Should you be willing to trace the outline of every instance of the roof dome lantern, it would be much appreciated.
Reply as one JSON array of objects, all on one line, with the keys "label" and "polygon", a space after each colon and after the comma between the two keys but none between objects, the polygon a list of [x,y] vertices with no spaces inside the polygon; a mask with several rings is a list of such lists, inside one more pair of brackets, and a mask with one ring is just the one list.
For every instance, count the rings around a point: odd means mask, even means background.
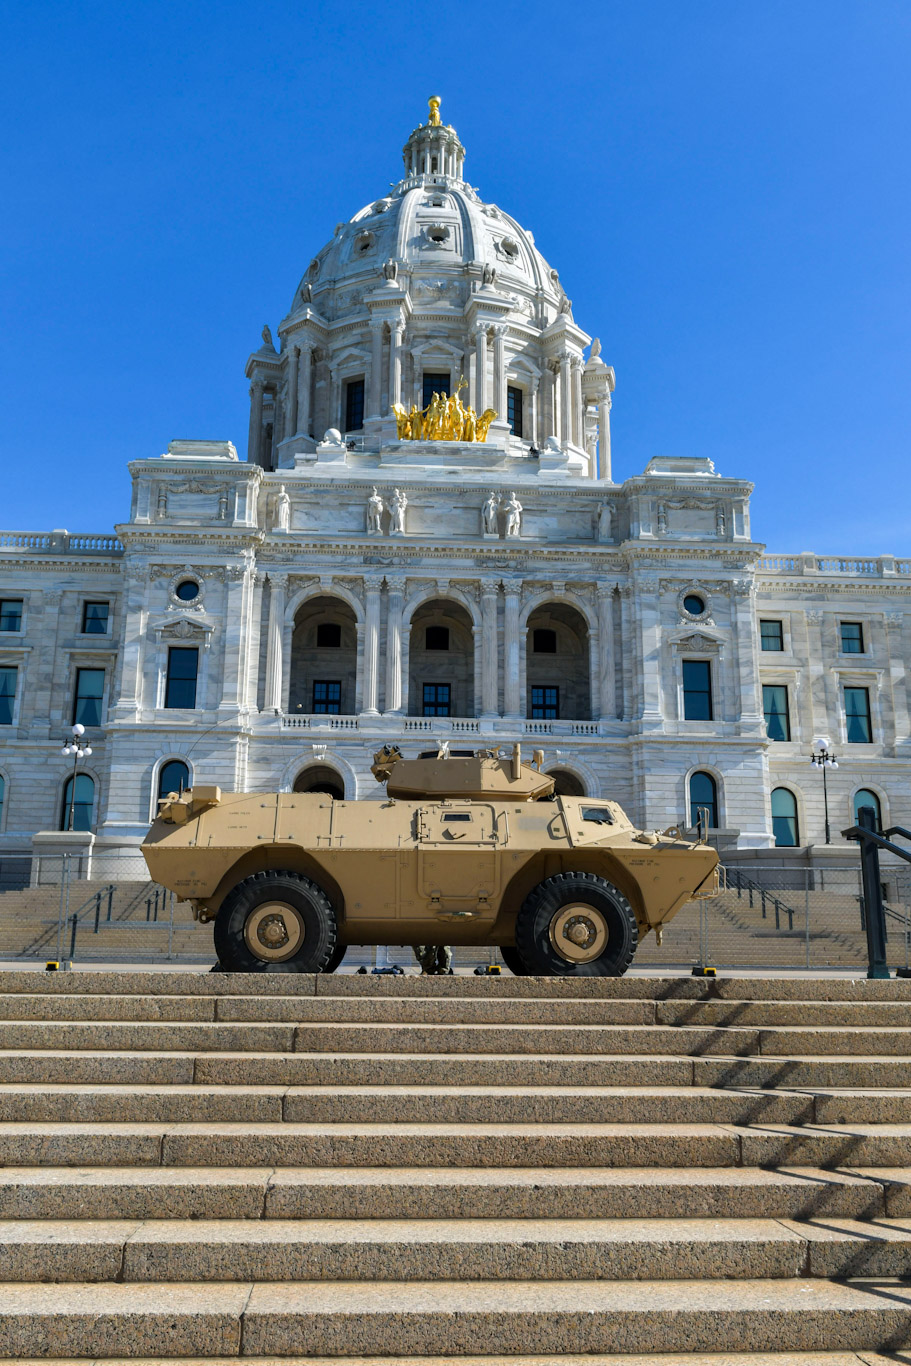
[{"label": "roof dome lantern", "polygon": [[462,182],[465,151],[453,127],[442,124],[439,113],[441,98],[435,95],[430,97],[428,121],[414,130],[403,149],[403,156],[406,182],[442,183],[452,181]]}]

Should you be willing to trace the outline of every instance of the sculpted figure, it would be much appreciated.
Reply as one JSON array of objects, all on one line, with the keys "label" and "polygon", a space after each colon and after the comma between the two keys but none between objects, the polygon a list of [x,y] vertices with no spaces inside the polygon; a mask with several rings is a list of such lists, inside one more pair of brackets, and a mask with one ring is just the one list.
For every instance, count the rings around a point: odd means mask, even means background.
[{"label": "sculpted figure", "polygon": [[590,359],[595,359],[599,357],[601,353],[601,345],[599,337],[595,337],[592,343],[590,351]]},{"label": "sculpted figure", "polygon": [[718,505],[716,512],[716,533],[720,538],[726,535],[726,516],[723,506]]},{"label": "sculpted figure", "polygon": [[396,281],[398,270],[397,262],[391,258],[384,263],[383,272],[384,278],[388,281]]},{"label": "sculpted figure", "polygon": [[477,420],[475,410],[469,406],[465,411],[463,423],[462,440],[466,442],[472,442],[476,440],[476,422]]},{"label": "sculpted figure", "polygon": [[400,440],[410,439],[413,435],[412,430],[412,420],[403,405],[395,403],[391,405],[396,418],[397,428],[397,438]]},{"label": "sculpted figure", "polygon": [[482,283],[486,285],[492,285],[496,278],[496,269],[491,263],[485,263],[483,267],[482,276]]},{"label": "sculpted figure", "polygon": [[379,495],[375,485],[367,504],[367,533],[379,533],[382,529],[382,517],[384,509],[383,499]]},{"label": "sculpted figure", "polygon": [[312,290],[309,282],[305,282],[301,287],[300,294],[300,298],[301,304],[309,304],[312,300]]},{"label": "sculpted figure", "polygon": [[496,534],[498,530],[498,516],[499,502],[498,495],[492,490],[482,509],[482,515],[483,531],[487,534]]},{"label": "sculpted figure", "polygon": [[424,411],[419,409],[413,403],[410,415],[411,439],[418,440],[423,439],[425,432]]},{"label": "sculpted figure", "polygon": [[275,530],[285,532],[290,531],[290,517],[291,501],[282,483],[276,501]]},{"label": "sculpted figure", "polygon": [[507,537],[518,537],[521,533],[521,516],[523,509],[517,499],[514,490],[504,505],[504,509],[506,517],[505,532]]},{"label": "sculpted figure", "polygon": [[274,349],[274,343],[270,327],[266,323],[262,330],[262,340],[265,345]]},{"label": "sculpted figure", "polygon": [[424,434],[427,439],[438,440],[441,424],[441,399],[438,393],[434,392],[425,413]]},{"label": "sculpted figure", "polygon": [[433,96],[428,99],[429,109],[428,125],[437,127],[441,125],[440,113],[439,113],[441,101],[440,96]]},{"label": "sculpted figure", "polygon": [[598,508],[597,521],[597,533],[599,541],[605,541],[609,540],[611,535],[612,513],[611,505],[608,503],[601,503]]},{"label": "sculpted figure", "polygon": [[395,487],[389,506],[391,517],[390,534],[405,534],[405,511],[409,502],[404,493]]},{"label": "sculpted figure", "polygon": [[158,492],[157,499],[157,510],[160,517],[167,516],[167,491],[165,487],[161,487]]},{"label": "sculpted figure", "polygon": [[218,502],[218,520],[226,520],[228,508],[228,495],[226,490],[222,490]]},{"label": "sculpted figure", "polygon": [[496,411],[491,408],[487,408],[481,416],[476,419],[476,434],[474,439],[480,442],[485,442],[488,434],[489,428],[492,422],[497,416]]}]

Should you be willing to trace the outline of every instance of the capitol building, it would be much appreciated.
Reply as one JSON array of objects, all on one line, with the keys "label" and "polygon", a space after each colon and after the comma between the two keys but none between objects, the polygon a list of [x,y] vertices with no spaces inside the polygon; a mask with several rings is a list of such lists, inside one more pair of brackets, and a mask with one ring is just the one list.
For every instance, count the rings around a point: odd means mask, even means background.
[{"label": "capitol building", "polygon": [[[161,793],[199,781],[238,791],[328,791],[342,799],[383,797],[369,769],[375,750],[394,742],[407,756],[448,743],[451,751],[512,745],[540,749],[561,793],[614,798],[643,827],[692,826],[701,808],[721,848],[761,859],[824,843],[823,781],[809,759],[820,736],[839,761],[826,775],[833,842],[861,804],[878,804],[883,823],[911,826],[911,749],[907,663],[911,655],[911,559],[767,553],[750,521],[751,482],[704,459],[655,456],[640,475],[614,482],[610,426],[616,376],[579,299],[575,309],[529,231],[465,180],[466,151],[432,99],[428,119],[406,139],[399,182],[340,223],[305,267],[282,318],[245,362],[251,412],[244,460],[230,440],[173,440],[165,454],[131,462],[132,503],[112,535],[15,530],[0,533],[0,853],[66,847],[132,848],[143,838]],[[92,752],[74,771],[60,744],[75,722],[85,725]]]}]

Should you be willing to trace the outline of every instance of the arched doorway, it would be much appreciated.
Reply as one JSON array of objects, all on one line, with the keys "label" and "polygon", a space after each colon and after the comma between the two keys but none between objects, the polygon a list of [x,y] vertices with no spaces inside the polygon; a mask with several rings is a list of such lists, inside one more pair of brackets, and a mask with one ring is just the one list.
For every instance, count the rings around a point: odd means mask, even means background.
[{"label": "arched doorway", "polygon": [[546,603],[536,608],[529,616],[527,624],[526,665],[527,717],[536,720],[568,719],[579,720],[591,719],[589,667],[589,640],[587,624],[583,615],[567,603]]},{"label": "arched doorway", "polygon": [[301,606],[295,617],[292,639],[289,678],[289,712],[320,715],[352,715],[356,709],[357,663],[357,631],[355,614],[344,601],[327,595],[310,599]]},{"label": "arched doorway", "polygon": [[552,777],[555,783],[554,792],[556,796],[583,797],[587,795],[580,779],[573,773],[568,770],[559,768],[547,769],[548,776]]},{"label": "arched doorway", "polygon": [[409,699],[408,714],[414,716],[451,716],[472,717],[474,713],[474,643],[471,616],[461,604],[447,599],[435,599],[421,605],[411,618],[409,652]]},{"label": "arched doorway", "polygon": [[327,765],[312,764],[300,771],[294,781],[292,790],[297,793],[322,793],[327,794],[338,800],[345,800],[344,784],[341,775],[333,768]]}]

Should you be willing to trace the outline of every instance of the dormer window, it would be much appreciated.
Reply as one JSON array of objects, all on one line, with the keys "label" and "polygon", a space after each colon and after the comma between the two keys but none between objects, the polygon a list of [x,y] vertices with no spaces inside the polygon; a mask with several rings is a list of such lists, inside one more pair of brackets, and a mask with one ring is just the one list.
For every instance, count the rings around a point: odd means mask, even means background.
[{"label": "dormer window", "polygon": [[363,232],[355,239],[354,248],[356,254],[360,254],[368,252],[375,245],[375,238],[373,233],[369,232]]},{"label": "dormer window", "polygon": [[446,224],[434,223],[426,225],[425,232],[425,236],[430,243],[436,245],[446,245],[450,237],[450,227]]},{"label": "dormer window", "polygon": [[500,240],[499,245],[503,253],[508,259],[513,260],[517,259],[519,252],[518,242],[508,236]]}]

